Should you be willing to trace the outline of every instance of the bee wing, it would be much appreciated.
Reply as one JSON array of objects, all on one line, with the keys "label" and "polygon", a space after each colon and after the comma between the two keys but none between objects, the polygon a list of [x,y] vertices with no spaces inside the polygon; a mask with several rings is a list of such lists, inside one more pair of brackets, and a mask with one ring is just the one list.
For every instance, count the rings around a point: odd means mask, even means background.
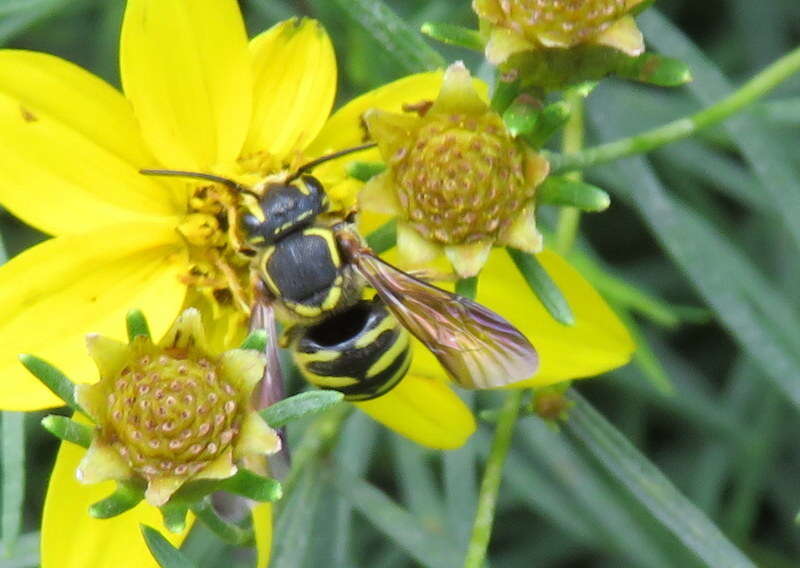
[{"label": "bee wing", "polygon": [[[249,326],[251,332],[260,329],[265,330],[267,337],[267,342],[265,347],[266,363],[259,388],[257,404],[259,409],[265,408],[285,398],[284,379],[280,362],[277,337],[278,333],[273,306],[268,300],[261,298],[256,301],[251,310]],[[279,479],[285,477],[291,467],[291,459],[288,446],[285,428],[281,428],[277,431],[281,439],[281,450],[276,454],[270,457],[269,464],[272,475]]]},{"label": "bee wing", "polygon": [[491,388],[500,387],[531,378],[538,368],[538,357],[535,349],[524,335],[498,314],[471,300],[433,286],[398,269],[362,248],[353,260],[359,271],[372,286],[399,321],[433,353],[455,382],[466,388]]}]

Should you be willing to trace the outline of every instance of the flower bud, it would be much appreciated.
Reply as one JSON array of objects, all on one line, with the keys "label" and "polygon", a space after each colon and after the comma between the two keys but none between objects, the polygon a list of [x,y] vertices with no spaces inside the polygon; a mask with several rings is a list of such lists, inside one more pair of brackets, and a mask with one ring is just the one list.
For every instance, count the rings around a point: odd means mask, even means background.
[{"label": "flower bud", "polygon": [[252,390],[263,374],[264,357],[256,351],[236,349],[217,356],[208,352],[199,313],[194,309],[187,309],[178,319],[162,341],[156,345],[147,336],[139,335],[127,345],[99,335],[90,335],[87,339],[89,350],[99,369],[101,379],[93,385],[79,385],[76,389],[77,401],[98,426],[92,443],[78,470],[78,478],[86,484],[106,480],[140,480],[147,484],[146,499],[153,505],[162,506],[181,485],[193,479],[224,479],[237,473],[236,461],[273,453],[280,448],[280,440],[255,411],[251,403]]},{"label": "flower bud", "polygon": [[493,244],[508,244],[535,253],[541,248],[541,241],[533,216],[533,200],[536,187],[548,173],[548,164],[543,158],[512,137],[500,116],[489,108],[476,92],[469,72],[460,62],[447,69],[440,94],[434,104],[421,106],[423,116],[403,115],[374,110],[367,113],[365,119],[371,135],[378,144],[388,168],[365,186],[360,197],[362,208],[398,215],[398,248],[408,261],[424,263],[444,251],[460,277],[474,276],[483,265]]}]

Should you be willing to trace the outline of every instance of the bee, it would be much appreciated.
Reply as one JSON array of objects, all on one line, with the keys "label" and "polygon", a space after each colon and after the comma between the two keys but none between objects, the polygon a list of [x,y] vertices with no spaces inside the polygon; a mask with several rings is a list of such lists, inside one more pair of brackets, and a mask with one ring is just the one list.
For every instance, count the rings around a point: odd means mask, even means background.
[{"label": "bee", "polygon": [[[229,179],[209,174],[169,170],[142,170],[143,174],[192,177],[220,183],[239,192],[256,196],[257,205],[242,214],[246,246],[251,248],[253,284],[257,299],[252,307],[250,328],[266,330],[268,339],[265,384],[272,402],[281,397],[283,383],[277,349],[287,346],[302,375],[320,388],[339,390],[350,400],[368,400],[385,394],[405,376],[411,363],[410,333],[432,352],[455,383],[467,389],[497,388],[530,378],[538,367],[538,354],[526,337],[501,316],[466,297],[440,289],[384,261],[368,247],[354,225],[355,214],[331,214],[324,186],[310,172],[316,165],[375,145],[369,144],[321,157],[280,178],[270,180],[253,190]],[[276,319],[288,327],[278,342]],[[363,299],[367,286],[375,290],[373,299]]]}]

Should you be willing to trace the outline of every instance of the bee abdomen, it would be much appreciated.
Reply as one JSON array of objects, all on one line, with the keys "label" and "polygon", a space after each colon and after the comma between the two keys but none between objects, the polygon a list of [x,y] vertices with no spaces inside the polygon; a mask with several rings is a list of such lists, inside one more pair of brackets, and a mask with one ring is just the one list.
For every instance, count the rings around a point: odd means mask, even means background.
[{"label": "bee abdomen", "polygon": [[301,373],[311,382],[321,388],[337,390],[343,393],[348,400],[368,400],[384,394],[396,385],[407,373],[411,360],[411,353],[408,333],[390,313],[381,301],[376,298],[370,301],[360,301],[349,309],[314,326],[304,328],[292,343],[292,354]]}]

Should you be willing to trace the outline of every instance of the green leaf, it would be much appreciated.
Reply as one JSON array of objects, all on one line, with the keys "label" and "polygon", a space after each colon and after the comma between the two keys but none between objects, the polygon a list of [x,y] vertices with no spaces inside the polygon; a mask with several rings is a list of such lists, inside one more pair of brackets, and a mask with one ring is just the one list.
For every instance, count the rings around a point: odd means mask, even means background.
[{"label": "green leaf", "polygon": [[346,165],[345,169],[348,176],[363,182],[367,182],[373,177],[385,171],[386,167],[385,163],[379,162],[352,161]]},{"label": "green leaf", "polygon": [[753,563],[738,549],[726,539],[719,529],[665,478],[663,474],[637,450],[583,398],[573,391],[568,395],[574,405],[570,413],[570,418],[565,427],[567,433],[583,446],[592,455],[596,458],[604,470],[629,490],[649,512],[665,526],[681,542],[709,566],[723,566],[727,568],[754,567]]},{"label": "green leaf", "polygon": [[18,412],[2,412],[2,535],[4,551],[7,557],[12,555],[21,527],[26,476],[25,465],[25,433],[24,426],[25,414]]},{"label": "green leaf", "polygon": [[123,482],[117,482],[117,488],[113,493],[104,499],[93,504],[89,508],[89,513],[93,518],[104,519],[111,518],[121,514],[135,507],[144,497],[144,492],[142,487],[135,484]]},{"label": "green leaf", "polygon": [[279,428],[293,421],[303,417],[320,413],[339,403],[345,397],[341,392],[330,390],[312,390],[281,400],[259,412],[262,417],[272,428]]},{"label": "green leaf", "polygon": [[568,103],[564,101],[561,101],[545,106],[539,114],[536,127],[532,132],[522,137],[528,145],[535,149],[539,149],[558,131],[566,124],[570,116],[570,107]]},{"label": "green leaf", "polygon": [[418,563],[429,568],[451,568],[462,564],[461,553],[440,535],[430,532],[411,514],[400,507],[382,492],[370,484],[354,475],[340,465],[334,472],[334,483],[339,492],[372,524],[388,538],[393,541]]},{"label": "green leaf", "polygon": [[534,293],[555,320],[566,325],[573,325],[575,321],[573,313],[561,291],[543,268],[534,255],[512,248],[507,248],[508,253]]},{"label": "green leaf", "polygon": [[438,483],[429,460],[430,455],[428,451],[417,444],[401,436],[391,435],[390,441],[397,482],[403,503],[407,506],[410,512],[426,527],[437,532],[445,531],[443,505]]},{"label": "green leaf", "polygon": [[74,410],[81,410],[74,397],[75,384],[59,370],[45,361],[35,356],[26,354],[22,354],[18,357],[22,364],[52,392]]},{"label": "green leaf", "polygon": [[455,293],[470,299],[474,300],[477,294],[478,282],[478,277],[476,276],[466,278],[461,278],[457,280],[455,287]]},{"label": "green leaf", "polygon": [[527,135],[533,132],[537,124],[541,105],[529,95],[519,95],[512,104],[507,107],[502,116],[504,122],[511,136],[516,137],[520,135]]},{"label": "green leaf", "polygon": [[5,0],[0,3],[0,45],[4,45],[11,41],[31,27],[40,22],[56,15],[62,10],[76,3],[72,0]]},{"label": "green leaf", "polygon": [[396,242],[396,220],[392,219],[373,231],[366,237],[367,245],[377,254],[382,254],[395,246]]},{"label": "green leaf", "polygon": [[[800,382],[796,378],[796,371],[800,366],[800,324],[792,305],[728,239],[700,216],[676,201],[663,187],[644,158],[630,158],[604,168],[608,189],[614,189],[629,201],[638,211],[677,265],[685,272],[705,301],[715,312],[719,321],[727,328],[736,340],[795,405],[800,406]],[[610,137],[617,136],[612,109],[605,106],[603,113],[593,115],[601,132]]]},{"label": "green leaf", "polygon": [[673,87],[682,85],[692,80],[692,75],[686,63],[677,59],[666,57],[651,53],[645,53],[637,57],[620,59],[620,64],[616,69],[616,73],[622,77],[663,87]]},{"label": "green leaf", "polygon": [[227,521],[221,518],[214,508],[209,499],[207,498],[192,505],[191,509],[197,518],[210,530],[219,537],[222,541],[235,546],[246,546],[251,545],[254,541],[254,533],[252,529],[245,529]]},{"label": "green leaf", "polygon": [[42,419],[41,424],[50,433],[62,440],[70,442],[85,448],[89,447],[94,435],[92,427],[74,421],[67,417],[56,415],[49,415]]},{"label": "green leaf", "polygon": [[[772,134],[764,128],[761,120],[752,112],[746,111],[728,119],[724,126],[761,182],[762,188],[765,192],[764,199],[772,202],[783,223],[796,244],[800,247],[800,181],[783,146],[775,143]],[[696,80],[687,87],[704,105],[711,105],[734,92],[733,85],[719,70],[688,38],[654,9],[641,15],[640,24],[649,42],[661,51],[675,55],[690,63]]]},{"label": "green leaf", "polygon": [[265,351],[268,341],[267,332],[262,329],[258,329],[251,332],[243,341],[240,346],[240,349],[253,350],[261,352]]},{"label": "green leaf", "polygon": [[441,55],[427,44],[419,33],[410,26],[382,1],[378,0],[333,0],[329,3],[336,5],[340,11],[370,35],[395,59],[405,72],[411,73],[442,68],[447,63]]},{"label": "green leaf", "polygon": [[273,560],[270,564],[270,568],[294,568],[302,565],[312,536],[309,532],[323,489],[327,484],[320,482],[320,469],[317,460],[313,460],[303,471],[296,490],[292,492],[288,501],[282,509],[275,529],[274,540]]},{"label": "green leaf", "polygon": [[656,390],[665,395],[674,395],[675,389],[669,376],[658,358],[653,351],[646,337],[634,319],[628,312],[617,307],[616,312],[632,336],[637,347],[633,357],[634,362]]},{"label": "green leaf", "polygon": [[141,531],[149,550],[161,568],[198,568],[197,564],[169,542],[155,529],[146,525],[140,525]]},{"label": "green leaf", "polygon": [[240,468],[235,475],[219,482],[218,489],[223,490],[246,497],[255,501],[262,502],[273,502],[279,500],[282,496],[282,489],[281,485],[277,480],[261,476],[243,468]]},{"label": "green leaf", "polygon": [[133,342],[137,336],[143,336],[150,340],[151,336],[149,328],[146,318],[141,310],[136,309],[128,311],[126,318],[126,325],[129,342]]},{"label": "green leaf", "polygon": [[439,41],[448,44],[458,46],[477,51],[482,52],[484,48],[484,42],[479,32],[475,30],[452,24],[444,23],[426,22],[421,27],[421,33]]},{"label": "green leaf", "polygon": [[553,205],[575,207],[583,211],[592,212],[598,212],[606,210],[610,204],[610,197],[605,191],[593,185],[577,180],[556,176],[550,176],[536,189],[536,198],[539,203]]},{"label": "green leaf", "polygon": [[189,509],[189,505],[181,500],[173,499],[160,507],[164,525],[169,531],[176,534],[184,531],[186,527],[186,517]]}]

